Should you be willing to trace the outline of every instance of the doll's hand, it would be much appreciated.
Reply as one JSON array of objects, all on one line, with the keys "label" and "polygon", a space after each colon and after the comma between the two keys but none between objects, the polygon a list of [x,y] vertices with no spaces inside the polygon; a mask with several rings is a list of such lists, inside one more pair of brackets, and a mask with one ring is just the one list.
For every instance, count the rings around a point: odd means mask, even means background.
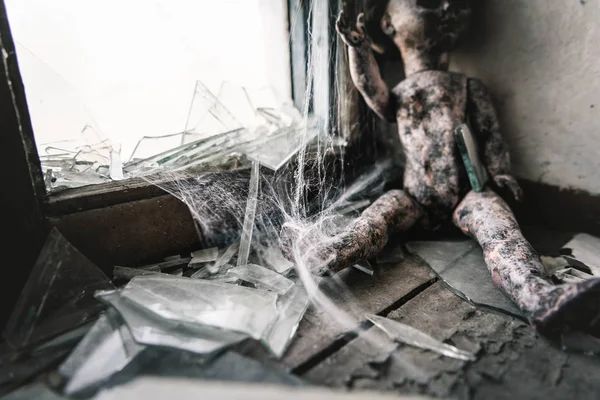
[{"label": "doll's hand", "polygon": [[501,188],[508,187],[511,191],[515,199],[519,201],[522,199],[523,195],[522,190],[517,181],[512,175],[504,174],[506,175],[498,175],[494,176],[494,181],[497,186]]},{"label": "doll's hand", "polygon": [[343,41],[350,47],[358,47],[365,43],[367,38],[365,27],[364,18],[364,14],[360,13],[357,18],[356,24],[353,28],[342,10],[339,15],[339,16],[336,22],[336,29]]}]

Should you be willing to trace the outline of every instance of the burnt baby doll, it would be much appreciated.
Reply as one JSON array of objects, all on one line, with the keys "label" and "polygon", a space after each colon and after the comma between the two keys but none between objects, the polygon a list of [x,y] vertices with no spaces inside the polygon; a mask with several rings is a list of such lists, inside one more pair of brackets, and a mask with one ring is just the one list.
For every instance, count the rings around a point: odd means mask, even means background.
[{"label": "burnt baby doll", "polygon": [[[564,332],[575,331],[598,335],[600,328],[600,278],[575,284],[554,285],[546,274],[539,256],[524,237],[510,208],[491,187],[507,187],[518,200],[521,196],[521,189],[510,171],[510,159],[488,91],[481,81],[449,71],[449,52],[465,29],[471,13],[467,0],[388,0],[379,27],[399,49],[404,65],[405,79],[391,90],[382,79],[365,26],[363,13],[353,22],[342,11],[337,22],[337,31],[347,46],[352,81],[368,105],[380,118],[397,124],[406,159],[403,189],[386,192],[340,233],[326,241],[306,242],[302,247],[311,249],[323,262],[317,263],[313,273],[336,272],[359,261],[373,257],[386,245],[388,234],[407,230],[417,223],[434,227],[439,221],[451,219],[455,225],[481,245],[492,279],[521,309],[540,333],[557,340]],[[457,144],[456,130],[466,124],[478,142],[480,159],[489,177],[489,184],[477,191],[473,190]]]}]

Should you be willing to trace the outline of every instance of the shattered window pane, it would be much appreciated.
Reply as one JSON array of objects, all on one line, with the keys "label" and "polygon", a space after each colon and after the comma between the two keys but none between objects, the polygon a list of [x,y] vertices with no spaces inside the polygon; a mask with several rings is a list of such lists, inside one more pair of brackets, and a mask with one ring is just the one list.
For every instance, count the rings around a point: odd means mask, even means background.
[{"label": "shattered window pane", "polygon": [[39,343],[94,319],[103,307],[94,297],[94,291],[111,289],[115,287],[101,270],[97,267],[67,241],[55,227],[50,233],[4,331],[4,337],[13,347],[20,348]]},{"label": "shattered window pane", "polygon": [[[162,165],[152,156],[242,127],[251,133],[262,124],[285,143],[277,144],[279,155],[267,164],[277,165],[296,144],[285,138],[286,132],[269,127],[282,127],[282,121],[289,119],[290,111],[283,113],[277,108],[291,101],[287,1],[232,0],[215,2],[208,0],[159,0],[151,2],[140,0],[94,0],[83,2],[76,0],[41,2],[33,0],[8,0],[6,4],[18,57],[46,184],[49,190],[102,183],[136,176]],[[233,142],[223,141],[192,155],[191,159],[179,157],[166,163],[205,165],[227,157],[239,142],[250,139],[237,136]],[[254,147],[252,159],[262,158]]]}]

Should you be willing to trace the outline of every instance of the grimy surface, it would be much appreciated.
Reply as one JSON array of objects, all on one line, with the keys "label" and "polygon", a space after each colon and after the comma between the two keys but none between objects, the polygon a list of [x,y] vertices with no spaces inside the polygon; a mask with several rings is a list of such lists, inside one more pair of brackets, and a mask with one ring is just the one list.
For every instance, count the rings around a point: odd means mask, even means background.
[{"label": "grimy surface", "polygon": [[[428,267],[415,259],[409,258],[399,264],[382,267],[376,279],[349,269],[341,277],[366,312],[374,312],[413,326],[445,342],[477,353],[477,361],[470,363],[446,358],[431,352],[392,343],[381,331],[364,323],[359,330],[351,334],[325,316],[311,311],[300,326],[299,334],[283,363],[310,383],[354,390],[369,389],[460,399],[559,399],[563,398],[596,399],[600,389],[600,359],[564,352],[537,336],[531,327],[520,320],[504,315],[480,310],[460,298],[428,275]],[[551,254],[569,240],[570,234],[540,230],[528,231],[528,238],[541,254]]]}]

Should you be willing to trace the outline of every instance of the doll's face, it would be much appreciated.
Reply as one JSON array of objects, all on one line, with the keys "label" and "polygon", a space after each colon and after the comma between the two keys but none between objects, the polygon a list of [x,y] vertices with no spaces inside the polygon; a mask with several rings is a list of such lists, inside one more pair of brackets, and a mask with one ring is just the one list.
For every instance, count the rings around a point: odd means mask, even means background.
[{"label": "doll's face", "polygon": [[386,14],[383,18],[381,24],[383,31],[398,43],[399,40],[406,46],[426,51],[431,50],[446,52],[451,50],[460,36],[466,29],[471,13],[471,9],[469,5],[469,0],[389,0]]}]

